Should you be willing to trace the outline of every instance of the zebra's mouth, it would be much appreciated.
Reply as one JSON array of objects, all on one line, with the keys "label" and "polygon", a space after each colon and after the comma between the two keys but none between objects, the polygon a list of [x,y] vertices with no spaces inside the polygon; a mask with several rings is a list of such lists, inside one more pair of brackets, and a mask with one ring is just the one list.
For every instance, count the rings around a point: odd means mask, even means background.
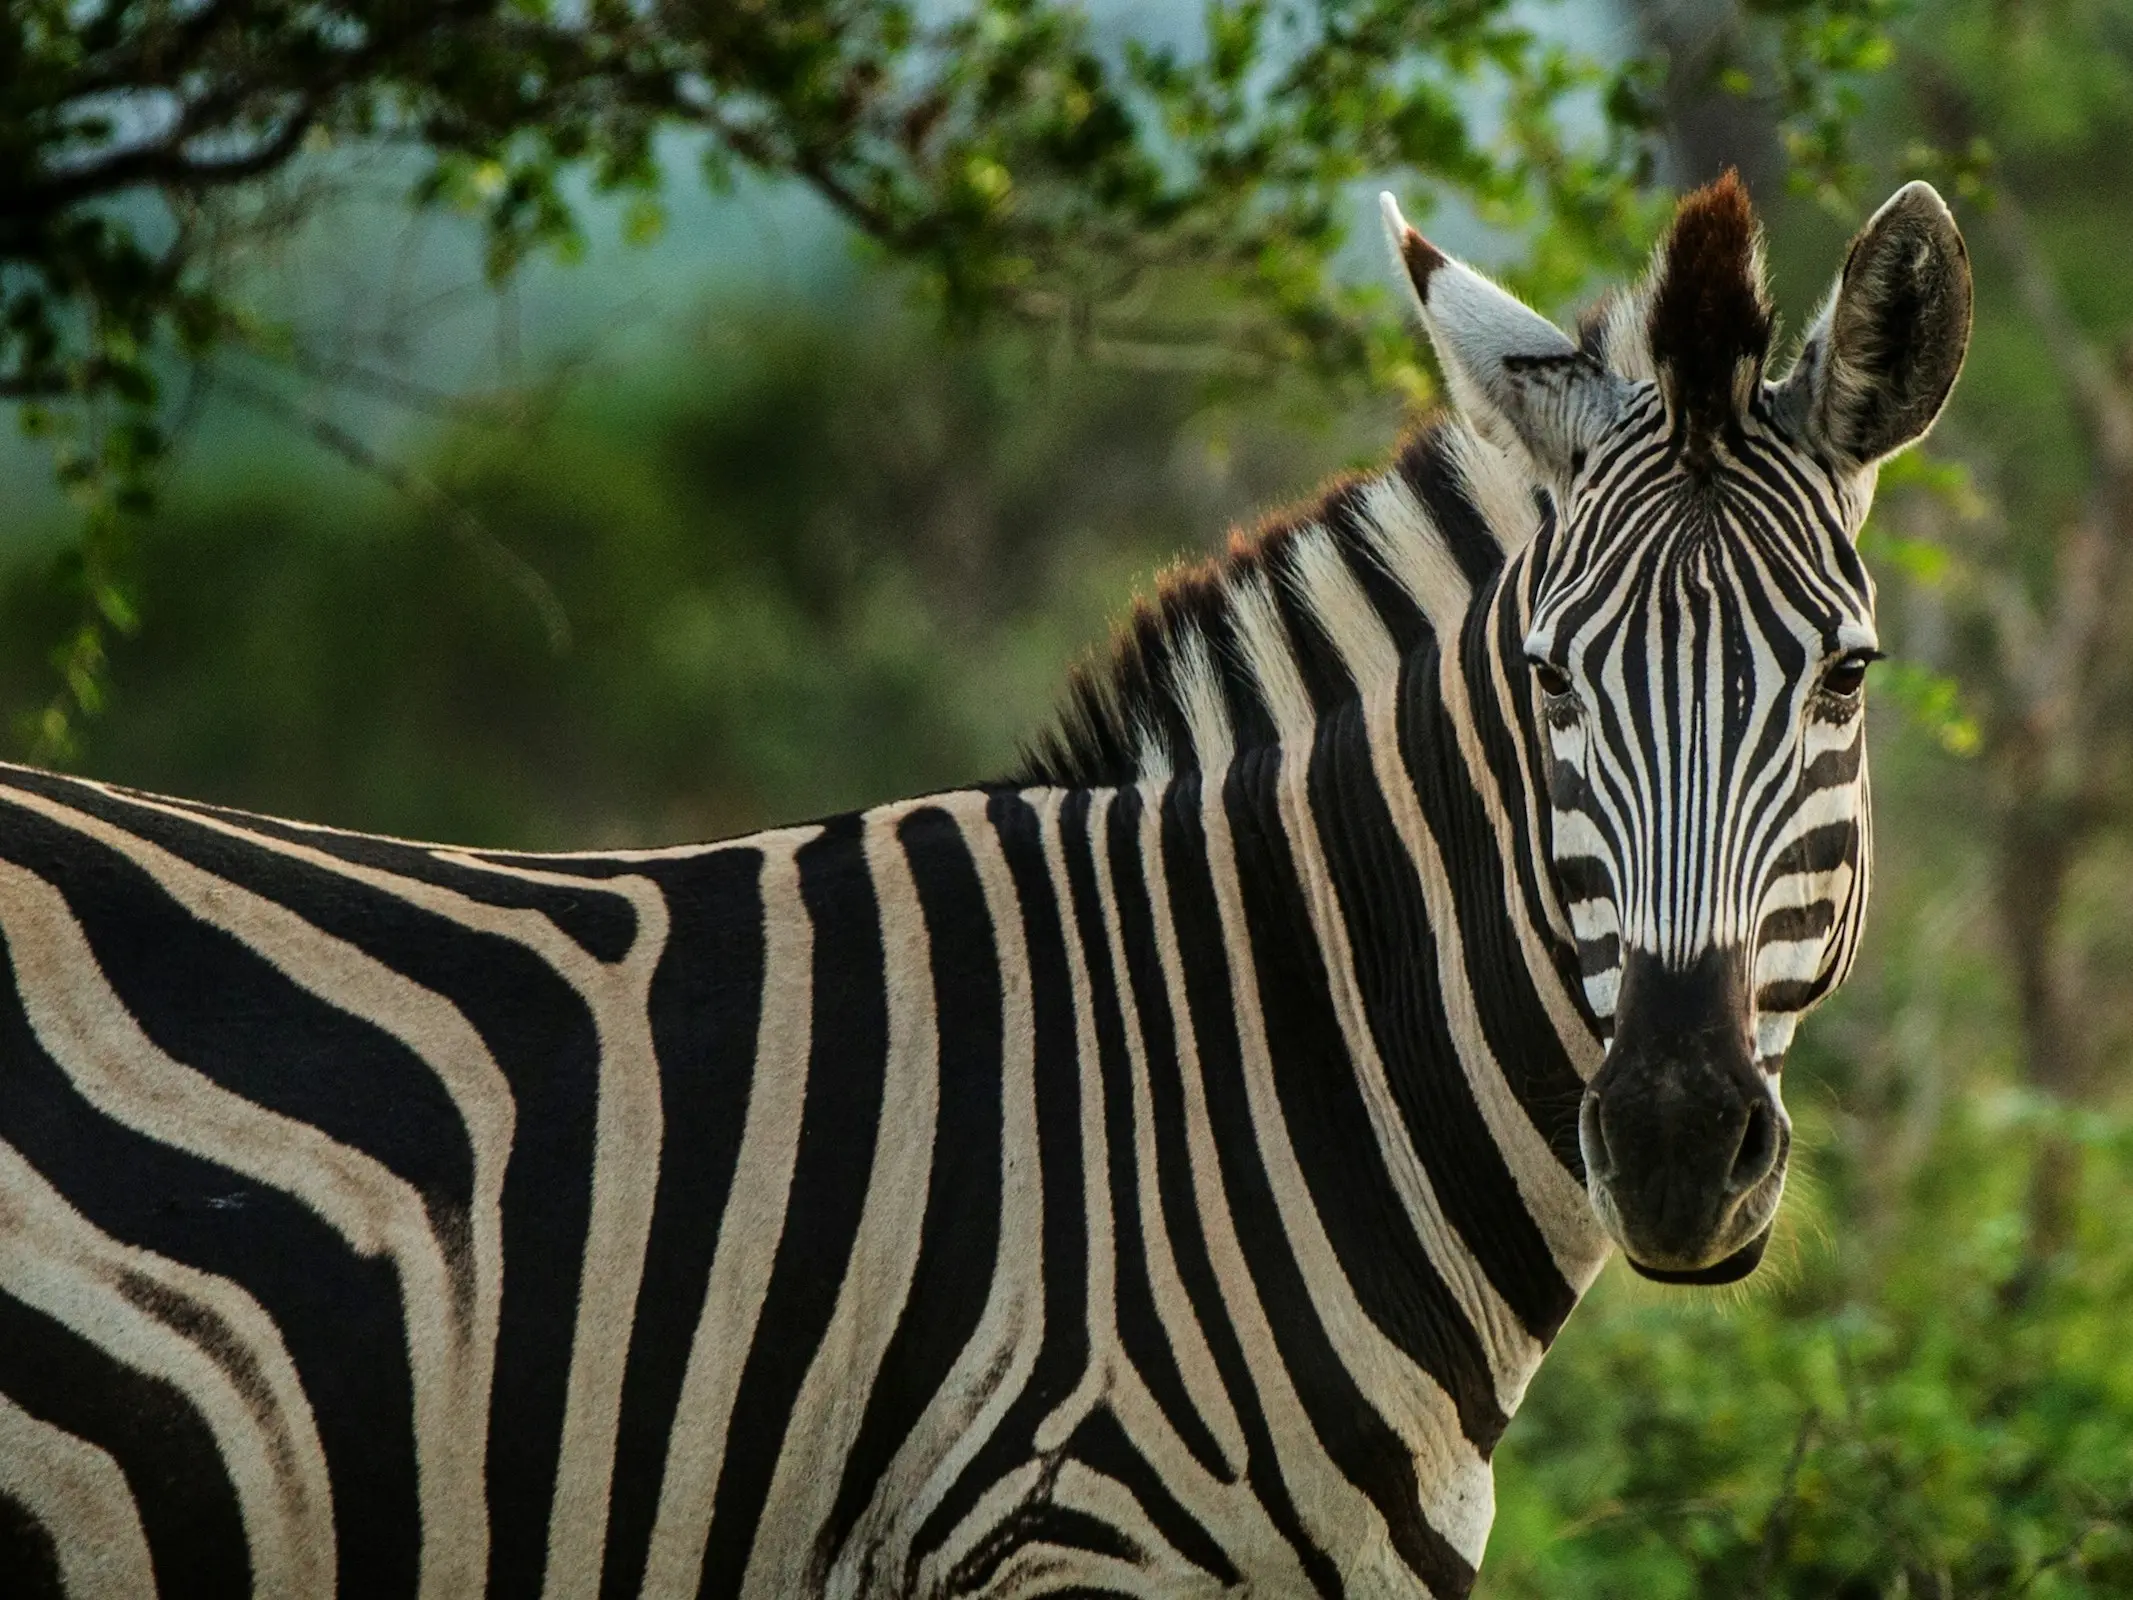
[{"label": "zebra's mouth", "polygon": [[1645,1236],[1652,1230],[1632,1227],[1615,1194],[1615,1175],[1589,1166],[1588,1193],[1605,1230],[1618,1246],[1634,1271],[1650,1281],[1671,1284],[1718,1285],[1739,1281],[1755,1271],[1767,1250],[1784,1187],[1785,1165],[1783,1160],[1750,1192],[1740,1196],[1700,1248],[1685,1246],[1677,1235],[1663,1243]]},{"label": "zebra's mouth", "polygon": [[1736,1282],[1750,1275],[1761,1262],[1768,1245],[1775,1224],[1768,1224],[1745,1245],[1712,1265],[1692,1270],[1673,1270],[1647,1266],[1625,1252],[1625,1257],[1633,1270],[1646,1279],[1664,1284],[1721,1285]]}]

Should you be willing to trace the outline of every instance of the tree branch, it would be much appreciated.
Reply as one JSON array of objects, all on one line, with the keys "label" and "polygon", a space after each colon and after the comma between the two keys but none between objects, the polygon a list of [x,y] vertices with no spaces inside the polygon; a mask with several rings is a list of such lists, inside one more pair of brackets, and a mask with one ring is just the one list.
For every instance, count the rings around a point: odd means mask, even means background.
[{"label": "tree branch", "polygon": [[437,518],[449,534],[525,599],[536,615],[552,654],[566,655],[572,644],[572,629],[567,612],[549,582],[536,568],[498,539],[477,514],[420,471],[382,455],[348,429],[293,402],[264,385],[228,372],[217,372],[216,383],[246,404],[299,432],[361,472],[380,481]]},{"label": "tree branch", "polygon": [[2079,326],[2066,302],[2055,272],[2036,242],[2033,227],[2010,185],[2000,187],[1984,215],[1992,237],[2012,268],[2024,309],[2036,323],[2054,359],[2067,378],[2085,426],[2107,471],[2115,477],[2133,480],[2133,405],[2105,358]]}]

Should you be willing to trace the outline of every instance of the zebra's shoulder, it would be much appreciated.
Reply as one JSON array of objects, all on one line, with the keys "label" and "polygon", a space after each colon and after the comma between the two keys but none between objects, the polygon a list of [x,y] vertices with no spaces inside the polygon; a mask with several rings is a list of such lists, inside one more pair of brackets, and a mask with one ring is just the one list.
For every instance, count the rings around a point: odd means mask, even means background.
[{"label": "zebra's shoulder", "polygon": [[1311,500],[1234,531],[1221,555],[1172,567],[1134,604],[1108,644],[1074,668],[1060,715],[1027,752],[1013,782],[1099,786],[1219,768],[1238,753],[1304,734],[1325,712],[1359,692],[1375,665],[1388,659],[1382,640],[1402,654],[1457,627],[1474,595],[1539,525],[1531,467],[1446,414],[1418,427],[1384,469],[1336,477]]}]

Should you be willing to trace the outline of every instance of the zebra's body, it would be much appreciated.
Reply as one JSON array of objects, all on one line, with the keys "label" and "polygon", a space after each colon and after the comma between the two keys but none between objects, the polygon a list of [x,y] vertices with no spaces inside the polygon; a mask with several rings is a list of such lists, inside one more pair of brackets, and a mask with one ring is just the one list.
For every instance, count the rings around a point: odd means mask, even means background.
[{"label": "zebra's body", "polygon": [[[1630,1113],[1594,1108],[1594,1085],[1645,1034],[1635,896],[1563,863],[1581,800],[1561,702],[1530,682],[1537,626],[1580,627],[1560,576],[1576,538],[1519,446],[1443,421],[1396,461],[1167,592],[1022,782],[935,796],[715,846],[568,857],[444,849],[277,822],[20,769],[0,771],[0,1209],[0,1558],[69,1594],[913,1596],[1077,1594],[1464,1595],[1491,1518],[1489,1456],[1547,1347],[1639,1204],[1594,1200],[1630,1144]],[[1841,861],[1813,958],[1747,969],[1764,1016],[1796,1014],[1842,973],[1864,879],[1863,842]],[[1653,1249],[1662,1274],[1759,1246],[1783,1171],[1691,1244]],[[1675,424],[1656,402],[1615,430],[1591,471],[1630,470]],[[1777,811],[1864,786],[1840,757],[1802,770]]]}]

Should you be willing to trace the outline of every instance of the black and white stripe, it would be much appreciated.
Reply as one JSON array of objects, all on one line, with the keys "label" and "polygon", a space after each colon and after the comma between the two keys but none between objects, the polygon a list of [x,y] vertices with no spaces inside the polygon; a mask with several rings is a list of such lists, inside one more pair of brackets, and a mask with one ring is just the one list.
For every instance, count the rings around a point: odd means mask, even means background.
[{"label": "black and white stripe", "polygon": [[[707,847],[553,857],[422,846],[271,820],[12,767],[0,777],[0,1564],[30,1594],[798,1597],[1466,1593],[1493,1510],[1488,1459],[1549,1344],[1614,1245],[1580,1135],[1614,1028],[1608,973],[1632,947],[1690,960],[1715,940],[1747,945],[1763,1014],[1791,1017],[1843,973],[1866,880],[1859,720],[1818,716],[1813,668],[1872,612],[1849,542],[1871,485],[1833,476],[1774,397],[1723,448],[1724,517],[1678,511],[1680,414],[1639,378],[1560,481],[1471,371],[1515,302],[1453,316],[1418,272],[1425,312],[1466,407],[1372,475],[1164,590],[1019,779]],[[1581,733],[1529,681],[1534,651],[1576,658],[1596,714]],[[1711,661],[1746,662],[1748,694],[1716,740],[1692,708],[1733,691]],[[1587,426],[1598,402],[1571,394],[1553,412]]]}]

